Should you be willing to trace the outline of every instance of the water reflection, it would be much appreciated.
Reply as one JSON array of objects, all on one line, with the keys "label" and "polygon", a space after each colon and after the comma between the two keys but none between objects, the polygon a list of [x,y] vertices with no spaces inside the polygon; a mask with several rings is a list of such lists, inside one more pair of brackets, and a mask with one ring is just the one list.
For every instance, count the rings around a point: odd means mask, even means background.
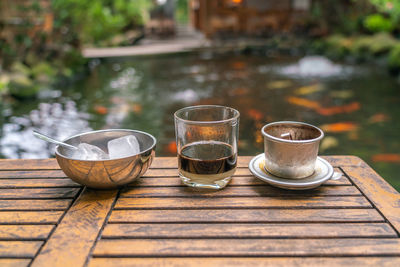
[{"label": "water reflection", "polygon": [[2,128],[2,133],[0,152],[5,158],[47,158],[53,156],[54,145],[42,141],[36,138],[32,134],[32,129],[36,129],[46,134],[61,140],[79,133],[92,130],[88,122],[90,115],[86,113],[79,112],[74,101],[66,100],[64,104],[58,103],[40,103],[38,107],[27,114],[22,116],[12,116],[9,120],[9,122],[4,124]]},{"label": "water reflection", "polygon": [[395,183],[399,167],[396,160],[400,146],[398,139],[400,120],[400,100],[397,81],[375,66],[350,66],[337,64],[320,57],[307,57],[302,59],[286,58],[273,59],[257,55],[223,54],[207,53],[176,56],[113,59],[107,60],[93,60],[90,64],[91,74],[67,87],[59,88],[56,94],[43,94],[37,103],[31,101],[3,108],[5,121],[2,125],[3,133],[0,140],[2,157],[11,158],[35,158],[52,156],[53,147],[31,136],[30,131],[34,127],[50,135],[62,139],[74,134],[92,129],[119,128],[135,129],[149,132],[157,138],[157,156],[176,156],[173,112],[185,106],[203,104],[219,104],[233,107],[241,112],[239,150],[239,155],[254,155],[263,151],[263,139],[259,131],[265,123],[281,120],[294,120],[303,121],[323,127],[327,134],[321,150],[324,154],[356,154],[369,162],[381,174]]}]

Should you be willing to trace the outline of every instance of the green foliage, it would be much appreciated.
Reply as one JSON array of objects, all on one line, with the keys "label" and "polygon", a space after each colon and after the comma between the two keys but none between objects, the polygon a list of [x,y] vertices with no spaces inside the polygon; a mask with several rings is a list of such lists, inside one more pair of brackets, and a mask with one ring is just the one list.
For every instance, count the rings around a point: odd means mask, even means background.
[{"label": "green foliage", "polygon": [[371,32],[390,32],[394,29],[394,25],[392,20],[386,18],[380,14],[374,14],[366,17],[364,21],[364,27]]},{"label": "green foliage", "polygon": [[176,19],[178,23],[183,23],[181,24],[187,23],[189,22],[188,5],[188,0],[177,0],[176,3]]},{"label": "green foliage", "polygon": [[123,31],[126,27],[133,26],[141,26],[147,19],[147,11],[151,6],[151,1],[145,0],[93,0],[89,1],[77,0],[52,0],[54,10],[58,15],[57,25],[61,27],[68,27],[70,31],[76,32],[83,43],[97,44],[102,41],[110,38],[114,35]]},{"label": "green foliage", "polygon": [[398,0],[368,0],[379,10],[377,11],[383,12],[389,14],[391,18],[392,18],[394,23],[398,23],[400,20],[400,1]]},{"label": "green foliage", "polygon": [[389,52],[398,42],[394,37],[387,33],[380,33],[372,36],[362,36],[353,38],[353,44],[351,48],[351,53],[359,58],[367,58],[370,56],[377,56],[385,54]]},{"label": "green foliage", "polygon": [[58,71],[50,63],[43,61],[36,64],[31,67],[19,61],[15,61],[10,69],[12,72],[3,74],[3,81],[7,81],[3,83],[3,90],[7,90],[7,92],[16,97],[21,98],[28,98],[35,97],[41,88],[54,82]]},{"label": "green foliage", "polygon": [[351,48],[353,42],[352,40],[341,35],[333,35],[325,39],[326,51],[327,55],[334,58],[341,59],[345,57],[349,52]]},{"label": "green foliage", "polygon": [[399,71],[400,69],[400,44],[397,44],[392,50],[389,56],[389,66],[391,70],[394,70]]},{"label": "green foliage", "polygon": [[342,35],[333,35],[325,39],[323,43],[324,45],[324,53],[330,57],[337,59],[343,59],[349,56],[359,61],[364,61],[382,57],[384,58],[392,52],[400,43],[400,41],[396,39],[391,35],[387,33],[380,33],[372,35],[365,35],[349,37],[346,37]]}]

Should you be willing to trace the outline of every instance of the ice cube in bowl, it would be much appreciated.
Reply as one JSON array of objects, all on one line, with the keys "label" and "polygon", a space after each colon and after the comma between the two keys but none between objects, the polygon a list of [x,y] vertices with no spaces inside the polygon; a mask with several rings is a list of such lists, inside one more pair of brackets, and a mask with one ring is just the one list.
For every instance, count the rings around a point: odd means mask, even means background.
[{"label": "ice cube in bowl", "polygon": [[110,159],[115,159],[123,157],[131,156],[140,153],[140,145],[137,139],[134,135],[128,135],[116,139],[110,140],[107,145]]},{"label": "ice cube in bowl", "polygon": [[77,146],[78,149],[73,151],[72,155],[71,157],[75,159],[86,160],[103,160],[108,159],[110,158],[108,154],[103,151],[103,150],[96,146],[85,143],[82,143]]},{"label": "ice cube in bowl", "polygon": [[66,143],[77,146],[82,143],[86,143],[95,146],[108,153],[107,145],[109,141],[126,136],[133,135],[138,141],[140,149],[139,153],[114,159],[90,160],[83,160],[73,158],[74,151],[60,146],[56,146],[56,158],[61,168],[67,176],[76,182],[92,188],[105,189],[116,188],[130,183],[145,173],[151,164],[155,155],[156,139],[151,135],[145,132],[135,130],[117,129],[94,131],[73,136],[65,140]]}]

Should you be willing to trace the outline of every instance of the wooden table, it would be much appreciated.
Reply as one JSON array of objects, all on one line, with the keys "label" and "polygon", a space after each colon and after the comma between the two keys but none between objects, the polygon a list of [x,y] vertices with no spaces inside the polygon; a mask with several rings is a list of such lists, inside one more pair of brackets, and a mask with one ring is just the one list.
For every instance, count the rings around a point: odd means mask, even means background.
[{"label": "wooden table", "polygon": [[206,192],[196,191],[181,184],[177,175],[176,158],[157,158],[143,178],[128,188],[110,191],[95,191],[86,189],[66,178],[54,159],[36,160],[0,160],[0,266],[123,266],[127,265],[148,266],[194,266],[201,265],[228,266],[299,265],[316,266],[347,265],[400,266],[400,195],[359,158],[350,156],[324,157],[339,171],[344,172],[344,177],[337,181],[329,181],[317,189],[299,192],[289,191],[273,188],[252,176],[247,167],[250,157],[241,157],[235,177],[227,188],[216,192]]}]

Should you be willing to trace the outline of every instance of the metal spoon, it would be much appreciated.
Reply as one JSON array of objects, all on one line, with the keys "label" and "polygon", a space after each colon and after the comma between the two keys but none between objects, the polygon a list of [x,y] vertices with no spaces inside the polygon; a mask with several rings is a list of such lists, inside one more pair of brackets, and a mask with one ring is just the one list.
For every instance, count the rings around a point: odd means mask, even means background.
[{"label": "metal spoon", "polygon": [[342,177],[342,173],[336,172],[335,171],[330,179],[333,180],[338,180]]},{"label": "metal spoon", "polygon": [[77,150],[78,148],[72,145],[67,144],[60,141],[54,139],[44,134],[37,131],[38,130],[33,130],[33,132],[34,136],[45,141],[59,145],[69,149]]}]

